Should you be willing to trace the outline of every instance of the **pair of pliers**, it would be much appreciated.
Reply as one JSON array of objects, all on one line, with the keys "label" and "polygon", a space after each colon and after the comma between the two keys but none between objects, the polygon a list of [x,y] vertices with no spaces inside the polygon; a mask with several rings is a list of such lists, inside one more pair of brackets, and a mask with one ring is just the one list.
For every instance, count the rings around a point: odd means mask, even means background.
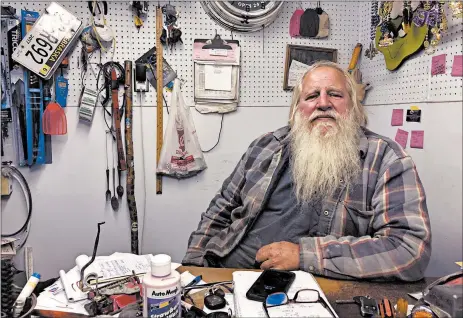
[{"label": "pair of pliers", "polygon": [[[96,9],[93,5],[94,1],[88,1],[88,7],[90,11],[93,15],[94,17],[96,14]],[[107,15],[108,11],[108,8],[107,1],[101,1],[103,4],[103,14],[106,15]],[[96,1],[96,6],[98,9],[100,15],[102,12],[99,3],[99,1]]]}]

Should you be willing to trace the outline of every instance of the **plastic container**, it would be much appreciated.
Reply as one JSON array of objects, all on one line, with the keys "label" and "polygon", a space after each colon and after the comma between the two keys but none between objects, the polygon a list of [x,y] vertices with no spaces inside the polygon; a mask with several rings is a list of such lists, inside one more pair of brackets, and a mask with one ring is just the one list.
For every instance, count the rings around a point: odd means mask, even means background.
[{"label": "plastic container", "polygon": [[171,256],[163,254],[158,254],[151,259],[151,273],[144,274],[143,281],[143,317],[160,318],[166,318],[181,317],[181,289],[180,274],[175,270],[171,271]]}]

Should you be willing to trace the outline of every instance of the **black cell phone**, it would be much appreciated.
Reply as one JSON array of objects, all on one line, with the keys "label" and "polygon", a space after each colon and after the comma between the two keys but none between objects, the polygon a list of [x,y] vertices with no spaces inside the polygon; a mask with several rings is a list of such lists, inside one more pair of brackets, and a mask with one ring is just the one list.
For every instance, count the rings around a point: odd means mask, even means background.
[{"label": "black cell phone", "polygon": [[270,269],[262,272],[262,273],[246,293],[246,297],[251,300],[263,302],[267,296],[273,293],[280,292],[287,292],[295,278],[295,273],[287,271],[275,270]]}]

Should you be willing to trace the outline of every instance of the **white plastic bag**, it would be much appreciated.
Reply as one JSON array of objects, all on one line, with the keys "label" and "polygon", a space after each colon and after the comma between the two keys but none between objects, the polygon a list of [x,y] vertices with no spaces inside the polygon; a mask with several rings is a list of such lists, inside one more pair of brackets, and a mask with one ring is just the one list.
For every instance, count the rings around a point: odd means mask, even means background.
[{"label": "white plastic bag", "polygon": [[175,78],[171,99],[170,112],[159,162],[157,166],[157,173],[168,176],[174,177],[179,179],[183,178],[187,178],[195,175],[207,168],[197,135],[193,119],[188,106],[186,106],[180,90],[180,81]]}]

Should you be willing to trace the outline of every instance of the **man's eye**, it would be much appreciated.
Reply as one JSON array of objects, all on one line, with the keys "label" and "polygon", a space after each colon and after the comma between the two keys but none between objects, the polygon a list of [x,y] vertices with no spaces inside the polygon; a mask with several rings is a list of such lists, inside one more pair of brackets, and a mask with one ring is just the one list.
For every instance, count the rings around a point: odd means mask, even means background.
[{"label": "man's eye", "polygon": [[312,95],[308,95],[305,100],[311,100],[315,99],[318,95],[319,94],[310,94]]},{"label": "man's eye", "polygon": [[342,97],[342,95],[338,93],[333,92],[329,94],[331,95],[329,96],[338,97]]}]

